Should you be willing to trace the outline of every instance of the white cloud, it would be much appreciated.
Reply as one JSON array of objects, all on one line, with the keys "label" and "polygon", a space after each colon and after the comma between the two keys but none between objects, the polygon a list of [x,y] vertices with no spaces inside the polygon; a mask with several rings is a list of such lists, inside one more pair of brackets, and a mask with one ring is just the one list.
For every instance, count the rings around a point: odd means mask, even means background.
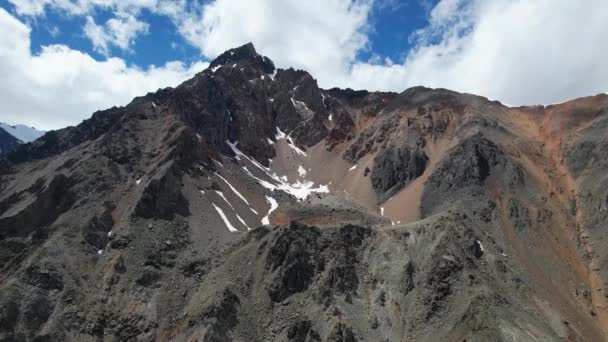
[{"label": "white cloud", "polygon": [[369,62],[356,60],[357,52],[369,48],[367,35],[371,1],[353,1],[348,0],[314,1],[258,0],[245,3],[227,0],[214,0],[193,13],[187,13],[177,25],[181,34],[207,57],[213,57],[230,47],[252,41],[260,52],[270,57],[281,67],[292,66],[309,70],[325,88],[335,86],[400,91],[415,85],[450,88],[458,91],[475,93],[512,104],[552,103],[605,91],[608,87],[608,48],[606,42],[608,2],[601,0],[578,1],[554,0],[517,1],[509,0],[442,0],[430,11],[428,27],[412,35],[413,48],[403,63],[379,62],[381,58],[374,58]]},{"label": "white cloud", "polygon": [[608,48],[606,42],[608,2],[601,0],[580,1],[558,0],[515,1],[505,0],[443,0],[431,12],[428,27],[413,36],[418,43],[405,62],[399,65],[381,66],[355,62],[347,80],[349,85],[386,90],[399,90],[419,84],[435,87],[441,87],[482,95],[514,105],[555,103],[578,97],[597,94],[608,89]]},{"label": "white cloud", "polygon": [[87,16],[87,20],[84,29],[85,34],[92,42],[95,50],[107,56],[109,53],[110,45],[116,46],[122,50],[129,50],[130,46],[137,36],[148,33],[149,26],[148,24],[138,20],[133,15],[120,15],[119,17],[109,19],[104,26],[97,25],[92,16]]},{"label": "white cloud", "polygon": [[144,69],[129,66],[120,58],[110,58],[104,61],[98,61],[86,54],[63,45],[44,46],[39,54],[32,55],[30,48],[30,28],[4,10],[0,8],[0,72],[3,76],[0,82],[0,121],[30,125],[47,130],[75,124],[88,117],[96,110],[128,103],[132,98],[163,87],[176,85],[206,67],[207,63],[200,62],[187,66],[180,62],[170,62],[161,67],[151,67]]},{"label": "white cloud", "polygon": [[35,16],[44,15],[46,8],[64,12],[70,15],[87,15],[91,14],[97,9],[101,9],[111,11],[118,13],[138,14],[142,9],[146,9],[156,13],[168,15],[175,14],[182,11],[186,4],[186,0],[7,0],[15,6],[17,14],[22,15]]},{"label": "white cloud", "polygon": [[280,66],[306,69],[326,85],[341,79],[347,74],[350,63],[354,61],[357,53],[367,47],[367,19],[372,7],[372,0],[309,0],[305,1],[263,0],[242,2],[229,0],[216,0],[185,14],[183,18],[178,18],[176,23],[179,31],[188,42],[199,48],[206,57],[213,58],[227,49],[252,41],[260,53],[268,56]]}]

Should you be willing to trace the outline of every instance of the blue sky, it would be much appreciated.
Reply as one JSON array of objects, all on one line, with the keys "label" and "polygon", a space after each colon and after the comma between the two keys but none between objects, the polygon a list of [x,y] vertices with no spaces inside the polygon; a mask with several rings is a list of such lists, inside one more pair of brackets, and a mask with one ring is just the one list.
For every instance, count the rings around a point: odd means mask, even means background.
[{"label": "blue sky", "polygon": [[[201,59],[200,51],[186,43],[180,35],[175,31],[174,26],[170,19],[165,16],[154,14],[147,10],[142,10],[141,19],[149,24],[149,32],[134,39],[130,50],[125,50],[115,47],[111,48],[110,55],[122,58],[130,64],[146,67],[150,65],[161,65],[168,61],[179,60],[188,62]],[[64,44],[73,49],[86,52],[97,59],[102,60],[107,57],[93,49],[93,44],[83,31],[83,27],[86,23],[86,18],[82,16],[67,15],[64,11],[52,8],[47,9],[43,18],[33,18],[27,15],[18,15],[15,10],[15,6],[6,0],[0,0],[0,6],[24,20],[28,22],[32,30],[31,35],[31,48],[34,53],[40,52],[42,46],[54,44]],[[112,11],[101,9],[94,12],[94,17],[97,22],[104,22],[113,17]]]},{"label": "blue sky", "polygon": [[294,67],[309,71],[323,88],[338,87],[401,92],[409,87],[421,85],[477,94],[511,105],[549,104],[608,91],[608,19],[608,2],[604,0],[575,1],[569,0],[192,0],[0,0],[0,108],[0,121],[32,125],[42,129],[53,129],[77,124],[97,110],[128,103],[132,98],[160,88],[177,85],[205,68],[211,59],[230,48],[252,41],[258,52],[271,58],[279,68]]},{"label": "blue sky", "polygon": [[[409,38],[412,33],[427,26],[429,11],[438,0],[411,0],[407,1],[382,1],[374,3],[369,15],[369,47],[358,52],[357,58],[366,62],[375,56],[383,59],[387,57],[396,62],[402,61],[410,48]],[[109,56],[120,57],[130,64],[145,68],[150,65],[162,65],[169,61],[178,60],[189,63],[199,60],[208,60],[208,56],[202,56],[199,50],[190,44],[175,30],[175,26],[169,17],[143,9],[138,17],[149,25],[148,32],[135,38],[129,50],[125,50],[111,46]],[[15,5],[6,0],[0,0],[0,6],[29,24],[31,31],[31,48],[34,53],[40,52],[42,46],[54,44],[64,44],[73,49],[85,52],[99,60],[105,59],[107,56],[94,49],[91,41],[85,34],[82,27],[87,24],[85,16],[69,15],[63,10],[49,6],[42,17],[35,17],[19,14]],[[111,9],[100,8],[93,13],[94,20],[99,23],[104,22],[112,18],[114,14]],[[209,1],[199,2],[203,5]]]}]

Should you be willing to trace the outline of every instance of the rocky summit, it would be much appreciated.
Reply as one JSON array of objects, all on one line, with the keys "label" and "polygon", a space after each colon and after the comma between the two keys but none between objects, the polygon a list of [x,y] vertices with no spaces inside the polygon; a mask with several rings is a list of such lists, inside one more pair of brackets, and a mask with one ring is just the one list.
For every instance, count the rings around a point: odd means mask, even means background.
[{"label": "rocky summit", "polygon": [[511,107],[479,96],[417,86],[398,93],[319,88],[313,76],[302,70],[278,69],[249,44],[222,53],[209,67],[176,88],[166,88],[134,99],[130,104],[97,112],[77,126],[49,132],[33,142],[18,145],[0,161],[0,341],[512,341],[607,341],[608,329],[608,95],[598,95],[549,106]]}]

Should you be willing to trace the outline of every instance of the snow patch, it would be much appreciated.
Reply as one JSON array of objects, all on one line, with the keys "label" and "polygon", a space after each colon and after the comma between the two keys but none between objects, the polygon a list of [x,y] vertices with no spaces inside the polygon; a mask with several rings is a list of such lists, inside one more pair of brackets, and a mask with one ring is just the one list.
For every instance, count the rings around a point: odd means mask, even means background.
[{"label": "snow patch", "polygon": [[476,242],[478,245],[482,253],[483,252],[485,251],[483,246],[481,242],[479,241],[481,240],[476,240]]},{"label": "snow patch", "polygon": [[156,102],[151,101],[153,102],[151,102],[153,107],[155,108],[158,106],[154,103]]},{"label": "snow patch", "polygon": [[329,121],[333,121],[333,114],[330,113],[329,117],[328,118]]},{"label": "snow patch", "polygon": [[294,108],[298,109],[299,108],[303,108],[307,110],[311,110],[307,107],[306,103],[298,100],[296,100],[292,97],[291,96],[291,101],[294,107]]},{"label": "snow patch", "polygon": [[267,138],[267,143],[271,145],[273,145],[276,143],[273,141],[269,138]]},{"label": "snow patch", "polygon": [[136,180],[136,185],[139,185],[143,178],[141,178],[139,179]]},{"label": "snow patch", "polygon": [[211,72],[215,73],[218,69],[222,67],[221,63],[220,65],[217,65],[212,68],[211,67]]},{"label": "snow patch", "polygon": [[218,190],[214,191],[231,207],[234,212],[234,208],[230,202],[229,202],[221,191],[216,191]]},{"label": "snow patch", "polygon": [[[264,187],[272,191],[276,190],[280,190],[292,195],[299,200],[303,200],[313,193],[328,193],[329,191],[327,185],[322,185],[314,188],[314,182],[310,181],[297,181],[296,183],[290,184],[286,176],[282,176],[280,177],[274,173],[271,173],[270,169],[263,166],[253,159],[245,155],[236,146],[238,142],[232,143],[227,140],[226,143],[231,147],[235,154],[239,155],[248,160],[269,177],[275,184],[271,182],[263,180],[253,175],[247,168],[242,166],[246,173]],[[285,134],[277,127],[277,140],[285,138]],[[299,150],[305,157],[306,153],[293,146],[292,148]]]},{"label": "snow patch", "polygon": [[248,205],[250,205],[249,203],[244,196],[233,187],[225,178],[220,175],[216,173],[214,174],[217,176],[228,185],[233,192]]},{"label": "snow patch", "polygon": [[111,237],[113,232],[111,231],[110,230],[107,234],[108,237]]},{"label": "snow patch", "polygon": [[350,170],[348,170],[349,172],[355,170],[357,167],[356,163],[355,165],[348,169]]},{"label": "snow patch", "polygon": [[277,207],[278,209],[278,204],[276,200],[274,198],[267,196],[266,195],[266,199],[270,205],[270,208],[267,215],[266,216],[262,218],[262,224],[266,225],[270,224],[269,220],[269,216]]},{"label": "snow patch", "polygon": [[98,250],[97,253],[99,255],[101,255],[103,252],[103,250]]},{"label": "snow patch", "polygon": [[198,190],[204,195],[205,194],[204,190]]},{"label": "snow patch", "polygon": [[266,188],[272,191],[276,189],[276,186],[267,181],[261,179],[255,176],[245,167],[243,167],[247,174],[255,180],[261,185],[265,188]]},{"label": "snow patch", "polygon": [[258,162],[254,159],[250,158],[237,148],[236,146],[238,143],[238,141],[234,143],[232,143],[228,140],[225,141],[237,156],[241,156],[249,161],[261,170],[265,172],[269,172],[269,169],[265,167]]},{"label": "snow patch", "polygon": [[384,207],[380,207],[380,212],[383,217],[384,215]]},{"label": "snow patch", "polygon": [[301,165],[299,165],[298,170],[299,175],[302,177],[306,176],[307,172]]},{"label": "snow patch", "polygon": [[227,218],[221,208],[220,208],[213,203],[212,204],[213,206],[217,212],[224,222],[227,227],[229,231],[234,232],[238,232],[238,230],[232,226],[232,225]]},{"label": "snow patch", "polygon": [[249,228],[245,221],[237,214],[235,214],[237,218],[247,229],[247,230],[251,230],[251,228]]},{"label": "snow patch", "polygon": [[255,180],[263,187],[271,191],[279,190],[287,193],[295,197],[301,201],[305,199],[313,193],[329,193],[328,185],[321,185],[317,187],[314,187],[314,182],[310,181],[304,181],[306,182],[298,181],[294,184],[289,183],[287,177],[285,176],[280,177],[274,173],[270,173],[269,170],[265,172],[268,177],[272,179],[276,184],[261,179],[255,176],[245,167],[243,167],[246,173]]},{"label": "snow patch", "polygon": [[280,129],[277,125],[276,129],[277,133],[275,136],[275,140],[283,139],[286,138],[286,134],[280,130]]},{"label": "snow patch", "polygon": [[288,146],[294,151],[298,154],[303,156],[305,157],[307,156],[306,152],[305,152],[296,146],[291,138],[291,137],[288,136],[287,139]]},{"label": "snow patch", "polygon": [[269,74],[270,79],[273,81],[275,80],[275,77],[277,73],[277,69],[275,69],[272,74]]},{"label": "snow patch", "polygon": [[325,185],[321,185],[315,188],[312,181],[303,182],[297,181],[296,183],[290,184],[286,182],[282,182],[277,188],[292,195],[301,201],[305,199],[313,193],[329,193],[329,188]]}]

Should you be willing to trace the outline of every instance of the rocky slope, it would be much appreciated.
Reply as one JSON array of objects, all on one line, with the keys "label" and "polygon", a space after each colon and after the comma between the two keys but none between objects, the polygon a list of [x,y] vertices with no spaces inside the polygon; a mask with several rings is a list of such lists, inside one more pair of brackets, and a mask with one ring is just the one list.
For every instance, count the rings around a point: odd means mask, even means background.
[{"label": "rocky slope", "polygon": [[223,53],[206,69],[185,83],[134,99],[129,105],[97,112],[78,126],[52,131],[32,143],[21,145],[0,163],[0,340],[157,341],[604,341],[608,337],[605,285],[608,275],[605,225],[608,218],[607,167],[608,95],[600,95],[551,106],[510,108],[478,96],[441,89],[412,88],[398,94],[321,88],[306,71],[277,69],[250,44]]}]

